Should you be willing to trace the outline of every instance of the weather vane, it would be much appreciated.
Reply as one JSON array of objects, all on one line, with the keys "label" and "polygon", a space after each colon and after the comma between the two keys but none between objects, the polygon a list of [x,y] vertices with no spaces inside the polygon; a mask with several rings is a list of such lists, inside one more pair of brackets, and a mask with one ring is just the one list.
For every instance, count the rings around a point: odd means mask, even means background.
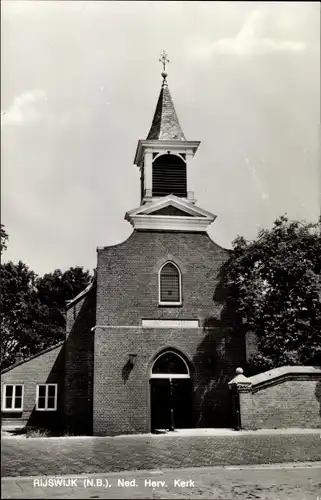
[{"label": "weather vane", "polygon": [[167,75],[165,71],[166,69],[166,64],[168,64],[170,62],[167,57],[167,54],[164,49],[159,60],[162,64],[163,66],[163,71],[162,75],[165,79]]}]

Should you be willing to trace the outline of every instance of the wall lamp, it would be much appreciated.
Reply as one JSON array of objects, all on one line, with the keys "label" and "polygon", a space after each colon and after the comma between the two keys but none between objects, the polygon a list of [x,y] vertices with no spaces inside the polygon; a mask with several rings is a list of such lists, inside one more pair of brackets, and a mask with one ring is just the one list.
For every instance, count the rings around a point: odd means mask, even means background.
[{"label": "wall lamp", "polygon": [[131,367],[133,367],[135,363],[137,355],[138,354],[129,354],[129,363]]}]

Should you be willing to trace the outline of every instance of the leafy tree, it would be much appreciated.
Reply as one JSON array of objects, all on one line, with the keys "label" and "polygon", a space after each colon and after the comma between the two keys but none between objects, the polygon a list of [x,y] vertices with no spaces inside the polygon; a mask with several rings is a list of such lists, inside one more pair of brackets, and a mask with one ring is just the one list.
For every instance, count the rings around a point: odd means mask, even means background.
[{"label": "leafy tree", "polygon": [[27,356],[35,352],[41,343],[41,333],[35,327],[36,312],[40,304],[37,299],[36,276],[34,272],[30,270],[27,265],[20,261],[16,264],[9,262],[1,265],[1,332],[2,336],[1,351],[1,359],[4,366],[13,363],[16,352],[20,350],[23,356]]},{"label": "leafy tree", "polygon": [[1,224],[0,231],[1,242],[0,245],[0,249],[1,255],[3,251],[7,249],[7,244],[6,244],[8,240],[8,235],[6,232],[3,224]]},{"label": "leafy tree", "polygon": [[56,269],[53,273],[48,273],[43,276],[38,278],[36,283],[41,304],[48,309],[48,312],[50,324],[58,326],[57,328],[62,327],[64,332],[65,326],[65,320],[66,302],[76,296],[90,284],[91,277],[88,271],[84,271],[83,268],[78,266],[79,267],[72,267],[63,273],[60,269]]},{"label": "leafy tree", "polygon": [[321,218],[317,224],[288,220],[287,216],[282,216],[275,221],[271,230],[260,230],[256,241],[246,241],[242,236],[233,241],[234,251],[227,265],[226,284],[228,295],[226,308],[233,308],[238,318],[258,337],[258,352],[250,361],[250,372],[255,373],[279,366],[296,364],[305,365],[321,364]]},{"label": "leafy tree", "polygon": [[2,369],[14,363],[18,350],[25,358],[64,339],[65,329],[65,321],[66,301],[74,297],[87,286],[90,281],[89,272],[80,267],[71,268],[63,273],[58,269],[41,277],[38,276],[21,261],[16,264],[9,262],[1,265],[0,274],[2,291],[1,296],[1,322],[2,344],[1,355]]},{"label": "leafy tree", "polygon": [[66,301],[73,298],[81,292],[89,283],[91,279],[89,272],[82,269],[84,268],[77,266],[79,267],[72,267],[63,273],[60,269],[56,269],[53,273],[47,273],[42,277],[37,279],[37,288],[42,302],[52,309],[56,309],[57,313],[57,317],[64,313]]}]

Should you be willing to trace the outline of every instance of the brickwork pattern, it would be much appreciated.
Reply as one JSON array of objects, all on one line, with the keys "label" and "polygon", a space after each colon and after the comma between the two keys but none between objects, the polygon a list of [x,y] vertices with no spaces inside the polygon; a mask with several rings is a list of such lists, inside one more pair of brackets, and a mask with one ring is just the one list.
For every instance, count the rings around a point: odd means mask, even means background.
[{"label": "brickwork pattern", "polygon": [[[213,301],[214,291],[219,282],[219,274],[222,266],[229,257],[230,252],[216,245],[206,233],[198,233],[143,231],[135,231],[124,243],[98,250],[97,287],[97,325],[140,325],[142,318],[148,318],[161,319],[165,318],[188,319],[198,318],[202,325],[207,317],[219,318],[221,306]],[[158,272],[161,266],[168,260],[172,260],[179,266],[182,276],[183,303],[181,307],[160,307],[158,301]]]},{"label": "brickwork pattern", "polygon": [[[122,244],[98,250],[97,287],[97,307],[95,341],[94,394],[94,435],[148,432],[150,428],[149,372],[156,356],[164,349],[175,349],[189,361],[194,384],[194,417],[196,426],[231,426],[231,400],[227,383],[234,373],[236,366],[244,364],[245,356],[245,343],[242,336],[233,336],[230,330],[222,327],[214,327],[210,330],[202,328],[210,320],[220,322],[221,305],[213,301],[214,292],[219,283],[221,267],[228,257],[229,252],[219,247],[204,233],[177,233],[150,231],[134,231],[130,238]],[[174,261],[179,267],[182,274],[182,306],[161,307],[158,300],[158,270],[168,260]],[[151,329],[141,328],[142,319],[199,319],[200,329],[163,328]],[[137,354],[136,363],[131,373],[126,372],[129,353]]]},{"label": "brickwork pattern", "polygon": [[272,385],[257,390],[252,392],[240,392],[240,405],[242,429],[258,429],[289,428],[293,427],[300,428],[321,428],[321,377],[317,378],[308,375],[305,380],[301,378],[289,380],[283,380]]},{"label": "brickwork pattern", "polygon": [[[64,371],[64,346],[61,345],[32,359],[16,366],[2,374],[1,379],[1,392],[3,397],[3,386],[6,384],[24,384],[24,399],[22,412],[2,412],[2,425],[16,424],[19,425],[25,424],[39,426],[58,426],[62,424],[63,416]],[[47,383],[58,383],[57,411],[36,411],[35,407],[36,403],[36,390],[37,384],[44,384]]]},{"label": "brickwork pattern", "polygon": [[[221,360],[216,359],[215,368],[207,366],[207,355],[204,346],[199,350],[204,338],[204,333],[202,329],[125,328],[97,328],[95,335],[95,351],[95,360],[94,411],[94,435],[114,435],[124,433],[150,432],[150,390],[149,377],[154,359],[164,350],[170,349],[183,355],[189,364],[194,387],[194,421],[197,426],[232,426],[230,406],[231,398],[227,383],[238,365],[243,352],[243,342],[234,343],[233,349],[223,352],[227,333],[223,337],[220,329],[211,332],[209,351],[213,352],[213,346],[217,345],[222,356]],[[130,352],[137,354],[136,363],[128,374],[126,369]]]},{"label": "brickwork pattern", "polygon": [[67,335],[65,351],[65,395],[64,400],[65,422],[65,427],[76,433],[92,434],[93,388],[94,343],[94,335],[91,329],[95,324],[96,291],[94,286],[87,295],[67,310]]}]

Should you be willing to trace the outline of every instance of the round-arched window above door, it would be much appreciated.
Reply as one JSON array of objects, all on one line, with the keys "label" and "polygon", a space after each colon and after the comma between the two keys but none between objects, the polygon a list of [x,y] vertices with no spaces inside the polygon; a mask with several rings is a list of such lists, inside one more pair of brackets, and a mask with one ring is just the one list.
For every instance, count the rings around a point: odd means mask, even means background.
[{"label": "round-arched window above door", "polygon": [[153,365],[151,374],[151,378],[190,378],[190,374],[189,369],[187,364],[181,356],[171,351],[167,351],[159,356],[155,361]]}]

